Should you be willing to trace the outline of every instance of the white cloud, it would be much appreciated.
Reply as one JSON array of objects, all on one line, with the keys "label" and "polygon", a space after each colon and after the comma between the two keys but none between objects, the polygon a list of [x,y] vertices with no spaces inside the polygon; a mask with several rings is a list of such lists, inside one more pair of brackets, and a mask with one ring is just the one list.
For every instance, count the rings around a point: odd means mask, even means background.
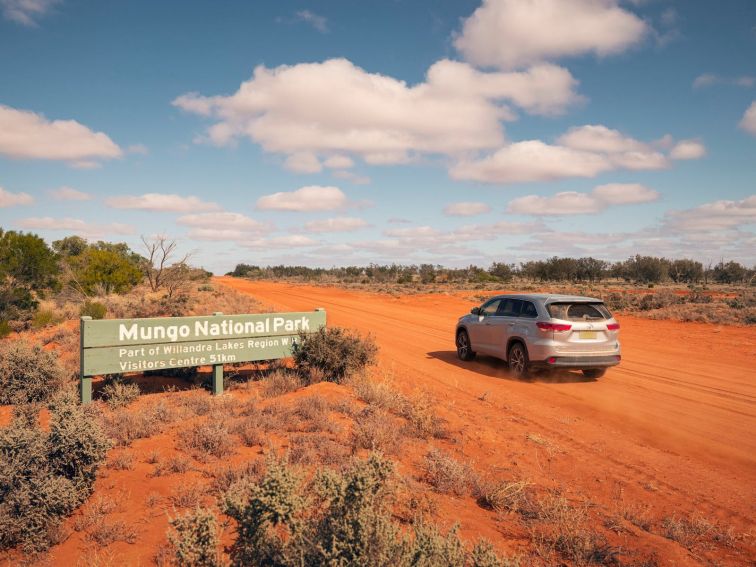
[{"label": "white cloud", "polygon": [[324,161],[323,165],[329,168],[334,169],[345,169],[350,168],[354,166],[354,161],[350,158],[348,156],[336,154],[331,156]]},{"label": "white cloud", "polygon": [[2,187],[0,187],[0,208],[5,208],[20,205],[28,205],[33,203],[34,199],[31,195],[22,192],[18,193],[14,193],[6,190]]},{"label": "white cloud", "polygon": [[478,160],[461,161],[450,168],[450,174],[452,178],[460,180],[471,180],[492,183],[509,183],[533,181],[547,181],[567,177],[593,177],[599,173],[613,169],[613,165],[607,157],[603,155],[560,146],[550,145],[537,140],[529,140],[505,146],[493,154]]},{"label": "white cloud", "polygon": [[71,187],[66,186],[62,186],[49,192],[50,196],[55,200],[64,201],[84,201],[91,200],[92,196],[88,193],[80,191]]},{"label": "white cloud", "polygon": [[501,121],[514,118],[507,102],[534,114],[557,114],[582,99],[575,92],[577,82],[567,70],[553,65],[540,65],[523,72],[483,73],[464,63],[442,60],[429,67],[425,82],[411,86],[392,77],[367,72],[344,58],[272,68],[257,66],[252,77],[230,96],[205,97],[195,93],[184,94],[173,101],[174,105],[188,112],[215,118],[216,122],[207,129],[206,139],[217,145],[227,145],[244,136],[261,145],[265,151],[291,156],[287,166],[316,171],[315,159],[322,160],[330,167],[347,157],[358,156],[370,164],[403,164],[423,154],[453,154],[498,147],[505,141]]},{"label": "white cloud", "polygon": [[729,85],[743,87],[752,87],[756,82],[756,77],[746,75],[735,77],[725,77],[709,73],[705,73],[696,77],[693,82],[693,88],[698,89],[718,85]]},{"label": "white cloud", "polygon": [[596,186],[590,193],[573,192],[560,192],[551,197],[536,195],[531,195],[518,198],[511,201],[507,209],[509,213],[542,216],[551,216],[598,213],[610,206],[633,204],[655,201],[659,198],[659,193],[641,184],[627,184],[615,183]]},{"label": "white cloud", "polygon": [[120,209],[135,209],[166,212],[178,212],[187,213],[195,211],[215,211],[221,209],[217,203],[203,201],[199,198],[194,196],[182,196],[175,194],[148,193],[141,195],[130,195],[107,198],[104,202],[110,207]]},{"label": "white cloud", "polygon": [[328,23],[327,18],[307,10],[302,10],[295,13],[296,19],[307,23],[321,33],[328,33]]},{"label": "white cloud", "polygon": [[311,152],[298,152],[287,157],[284,163],[286,169],[299,173],[316,173],[322,171],[322,166],[319,160],[315,154]]},{"label": "white cloud", "polygon": [[740,122],[739,123],[739,127],[752,135],[756,135],[756,101],[753,101],[744,114]]},{"label": "white cloud", "polygon": [[50,121],[41,115],[30,111],[19,110],[0,104],[0,154],[17,159],[43,159],[67,161],[75,165],[82,162],[88,165],[96,164],[95,160],[117,158],[123,154],[122,150],[103,132],[94,132],[85,126],[73,120],[58,120]]},{"label": "white cloud", "polygon": [[[551,180],[573,177],[594,177],[600,173],[617,169],[642,170],[656,170],[670,167],[670,159],[696,159],[705,155],[705,147],[701,141],[694,139],[677,142],[669,135],[650,143],[640,141],[603,125],[586,125],[572,128],[557,139],[557,144],[548,144],[539,140],[530,140],[512,143],[487,156],[460,160],[450,168],[450,176],[455,179],[494,183],[508,183]],[[669,156],[661,150],[669,150]]]},{"label": "white cloud", "polygon": [[491,212],[491,207],[485,203],[479,202],[458,202],[447,205],[444,209],[444,214],[448,216],[473,216]]},{"label": "white cloud", "polygon": [[0,0],[0,7],[6,19],[30,27],[35,27],[37,24],[37,19],[47,14],[60,0]]},{"label": "white cloud", "polygon": [[301,235],[290,235],[268,238],[262,238],[239,242],[240,245],[244,247],[258,249],[285,248],[289,248],[306,247],[318,245],[319,242],[309,237]]},{"label": "white cloud", "polygon": [[756,223],[756,194],[738,201],[730,200],[720,200],[710,203],[706,203],[694,208],[680,211],[669,211],[665,216],[665,227],[674,230],[696,232],[718,231]]},{"label": "white cloud", "polygon": [[370,183],[371,179],[366,176],[360,175],[348,170],[337,170],[333,172],[333,176],[338,178],[343,179],[353,184],[358,185],[365,185]]},{"label": "white cloud", "polygon": [[304,229],[307,232],[319,233],[328,232],[349,232],[368,227],[369,225],[364,219],[351,217],[338,217],[329,219],[310,221],[304,224]]},{"label": "white cloud", "polygon": [[133,226],[121,223],[114,223],[100,224],[73,218],[31,217],[19,220],[17,224],[20,227],[29,230],[44,230],[65,231],[88,237],[100,237],[110,234],[127,235],[134,234],[135,230]]},{"label": "white cloud", "polygon": [[240,213],[228,212],[211,212],[207,213],[190,214],[182,216],[177,219],[177,224],[190,227],[187,237],[198,240],[239,241],[251,238],[258,238],[261,234],[269,232],[274,229],[272,224],[258,221]]},{"label": "white cloud", "polygon": [[257,201],[256,205],[259,210],[300,211],[328,211],[344,209],[350,204],[346,196],[339,188],[330,186],[305,186],[295,191],[289,192],[280,192],[261,197]]},{"label": "white cloud", "polygon": [[669,154],[672,159],[679,160],[683,160],[700,159],[706,155],[706,148],[699,140],[691,139],[689,140],[681,140],[674,145]]},{"label": "white cloud", "polygon": [[479,66],[510,69],[567,56],[573,56],[592,53],[602,57],[622,52],[640,41],[649,30],[648,26],[636,15],[620,7],[617,0],[532,0],[525,2],[521,0],[484,0],[482,5],[464,22],[462,33],[455,38],[454,44],[467,60]]}]

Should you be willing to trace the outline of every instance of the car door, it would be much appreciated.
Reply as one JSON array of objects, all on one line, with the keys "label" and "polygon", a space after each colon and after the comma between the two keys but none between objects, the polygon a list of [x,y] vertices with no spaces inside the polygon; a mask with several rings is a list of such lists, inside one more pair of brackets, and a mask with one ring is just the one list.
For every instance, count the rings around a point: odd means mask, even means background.
[{"label": "car door", "polygon": [[508,339],[517,320],[522,301],[514,298],[504,298],[499,305],[495,316],[491,317],[486,320],[486,339],[488,346],[488,353],[502,359],[506,359],[506,347]]},{"label": "car door", "polygon": [[488,322],[497,312],[501,299],[497,298],[489,301],[482,306],[478,316],[473,316],[471,321],[467,325],[467,330],[473,350],[477,352],[488,353],[488,338],[487,334],[488,328]]}]

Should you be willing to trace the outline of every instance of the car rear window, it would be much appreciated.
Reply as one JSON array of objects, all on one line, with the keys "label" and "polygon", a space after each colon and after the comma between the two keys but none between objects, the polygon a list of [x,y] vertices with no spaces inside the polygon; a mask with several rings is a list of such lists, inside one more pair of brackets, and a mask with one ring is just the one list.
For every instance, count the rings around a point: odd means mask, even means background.
[{"label": "car rear window", "polygon": [[574,321],[593,320],[602,320],[611,318],[611,314],[603,303],[573,302],[560,302],[556,303],[551,303],[547,305],[548,311],[552,318]]}]

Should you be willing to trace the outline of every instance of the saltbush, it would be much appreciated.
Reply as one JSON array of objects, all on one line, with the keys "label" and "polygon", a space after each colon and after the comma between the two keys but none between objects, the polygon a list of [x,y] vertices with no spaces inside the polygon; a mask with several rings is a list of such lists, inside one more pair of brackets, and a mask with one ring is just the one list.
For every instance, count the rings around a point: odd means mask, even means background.
[{"label": "saltbush", "polygon": [[199,507],[194,511],[170,520],[170,524],[173,530],[169,535],[169,540],[175,552],[175,562],[178,567],[214,567],[221,564],[218,552],[219,542],[217,520],[212,512]]},{"label": "saltbush", "polygon": [[65,381],[65,374],[59,364],[56,356],[38,346],[31,346],[23,342],[12,342],[0,345],[0,404],[15,404],[33,402],[46,401],[61,388]]},{"label": "saltbush", "polygon": [[0,429],[0,550],[20,545],[29,550],[44,550],[55,542],[55,532],[62,518],[74,510],[90,495],[98,467],[103,462],[109,445],[97,420],[68,394],[58,394],[50,404],[50,432],[46,432],[38,426],[37,408],[30,406],[17,406],[11,424]]},{"label": "saltbush", "polygon": [[139,397],[140,391],[139,387],[136,383],[130,382],[126,382],[119,376],[107,380],[101,391],[102,397],[111,408],[120,408],[128,405]]},{"label": "saltbush", "polygon": [[81,306],[80,313],[81,316],[88,316],[95,320],[99,320],[104,319],[107,312],[107,307],[103,304],[99,302],[93,301],[85,301],[85,303]]},{"label": "saltbush", "polygon": [[325,380],[340,383],[359,372],[369,365],[375,364],[378,348],[373,339],[369,337],[362,337],[358,334],[338,327],[327,328],[323,327],[313,333],[300,333],[293,354],[295,365],[300,372],[321,378]]}]

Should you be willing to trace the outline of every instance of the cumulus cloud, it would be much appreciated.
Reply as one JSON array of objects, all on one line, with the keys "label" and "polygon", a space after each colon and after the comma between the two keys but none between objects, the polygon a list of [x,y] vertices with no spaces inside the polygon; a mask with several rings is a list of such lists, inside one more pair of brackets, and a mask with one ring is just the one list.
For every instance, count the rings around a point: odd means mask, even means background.
[{"label": "cumulus cloud", "polygon": [[372,164],[390,164],[405,163],[422,154],[454,154],[498,147],[504,143],[503,120],[514,118],[510,104],[534,114],[557,114],[582,99],[575,92],[577,82],[567,70],[554,65],[540,65],[521,72],[481,72],[464,63],[447,60],[440,60],[429,68],[425,82],[411,86],[390,76],[367,72],[345,59],[333,59],[318,63],[310,63],[272,68],[257,66],[252,77],[230,96],[203,96],[196,93],[183,94],[172,103],[185,111],[216,119],[204,136],[209,142],[224,146],[243,136],[262,146],[265,151],[287,155],[287,167],[304,171],[317,171],[324,159],[328,168],[345,162],[342,157],[357,156]]},{"label": "cumulus cloud", "polygon": [[49,120],[39,114],[30,111],[14,109],[0,104],[0,155],[18,159],[37,159],[60,160],[76,165],[96,165],[98,160],[116,158],[122,156],[123,152],[107,135],[101,132],[95,132],[73,120]]},{"label": "cumulus cloud", "polygon": [[92,199],[92,197],[89,193],[83,192],[68,186],[62,186],[48,192],[53,199],[60,201],[87,201]]},{"label": "cumulus cloud", "polygon": [[0,208],[5,208],[20,205],[28,205],[33,203],[34,199],[31,195],[22,192],[14,193],[6,190],[2,187],[0,187]]},{"label": "cumulus cloud", "polygon": [[87,237],[101,237],[110,234],[127,235],[134,234],[135,230],[133,226],[121,223],[114,223],[100,224],[73,218],[30,217],[21,220],[17,223],[19,227],[29,230],[43,230],[64,231]]},{"label": "cumulus cloud", "polygon": [[256,204],[258,210],[294,211],[298,212],[313,211],[329,211],[347,208],[350,204],[348,198],[339,188],[331,186],[306,186],[291,192],[280,192],[260,197]]},{"label": "cumulus cloud", "polygon": [[627,184],[616,183],[596,186],[590,193],[584,193],[571,191],[558,193],[550,198],[538,195],[531,195],[518,198],[511,201],[508,206],[508,212],[515,214],[521,214],[541,216],[551,216],[585,214],[594,214],[602,211],[610,206],[634,204],[654,201],[659,198],[659,193],[641,184]]},{"label": "cumulus cloud", "polygon": [[665,216],[665,227],[673,230],[697,232],[716,231],[724,229],[730,229],[741,226],[756,223],[756,194],[740,200],[720,200],[703,204],[695,208],[679,211],[669,211]]},{"label": "cumulus cloud", "polygon": [[3,15],[6,19],[29,27],[33,27],[37,26],[37,20],[47,14],[61,0],[0,0],[0,9],[2,9]]},{"label": "cumulus cloud", "polygon": [[674,145],[669,154],[672,159],[679,160],[683,160],[700,159],[706,155],[706,148],[699,140],[691,139],[689,140],[681,140]]},{"label": "cumulus cloud", "polygon": [[637,43],[649,32],[649,28],[637,15],[620,7],[618,0],[533,0],[526,2],[519,0],[484,0],[482,5],[464,22],[462,31],[455,39],[454,44],[467,60],[478,66],[510,69],[559,58],[593,53],[601,57],[620,53]]},{"label": "cumulus cloud", "polygon": [[611,161],[605,155],[554,145],[550,145],[538,140],[531,140],[509,144],[491,155],[477,160],[463,160],[452,166],[449,172],[452,178],[460,180],[471,180],[492,183],[510,183],[536,181],[547,181],[567,177],[593,177],[599,173],[613,169]]},{"label": "cumulus cloud", "polygon": [[371,179],[366,176],[360,175],[351,171],[342,169],[334,171],[333,176],[338,178],[343,179],[353,184],[358,185],[365,185],[370,183]]},{"label": "cumulus cloud", "polygon": [[[696,159],[705,155],[705,147],[700,140],[683,140],[677,143],[668,135],[654,142],[643,142],[603,125],[586,125],[572,128],[558,138],[556,144],[549,144],[539,140],[527,140],[506,145],[492,154],[478,158],[469,158],[460,160],[450,168],[450,176],[455,179],[494,183],[508,183],[552,180],[573,177],[594,177],[600,173],[617,169],[642,170],[656,170],[670,167],[670,159]],[[670,148],[669,155],[663,151]]]},{"label": "cumulus cloud", "polygon": [[491,212],[491,207],[485,203],[479,202],[458,202],[447,205],[444,209],[444,214],[448,216],[473,216]]},{"label": "cumulus cloud", "polygon": [[134,209],[165,212],[179,212],[186,213],[194,211],[215,211],[221,208],[217,203],[204,201],[195,196],[184,196],[173,194],[148,193],[141,195],[129,195],[106,198],[105,203],[110,207],[120,209]]},{"label": "cumulus cloud", "polygon": [[319,233],[334,232],[349,232],[368,227],[369,225],[364,219],[352,217],[338,217],[327,219],[310,221],[304,224],[304,230],[307,232]]},{"label": "cumulus cloud", "polygon": [[756,101],[753,101],[744,114],[744,115],[739,123],[739,127],[752,135],[756,135]]}]

